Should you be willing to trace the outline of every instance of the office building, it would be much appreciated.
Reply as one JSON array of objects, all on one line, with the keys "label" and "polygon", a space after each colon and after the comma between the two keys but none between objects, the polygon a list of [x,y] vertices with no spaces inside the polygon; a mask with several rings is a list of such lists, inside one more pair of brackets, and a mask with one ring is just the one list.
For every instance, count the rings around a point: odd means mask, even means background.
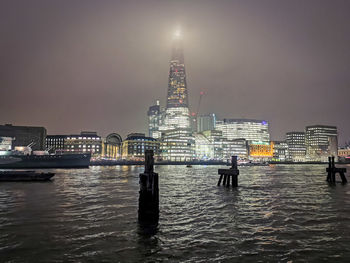
[{"label": "office building", "polygon": [[301,132],[294,131],[286,133],[286,142],[288,146],[289,154],[291,161],[296,162],[301,162],[305,161],[306,155],[305,136],[305,132]]},{"label": "office building", "polygon": [[162,122],[162,114],[159,102],[159,100],[157,100],[156,105],[149,107],[149,109],[147,113],[148,117],[149,137],[155,138],[156,139],[160,139],[161,135],[160,127]]},{"label": "office building", "polygon": [[0,137],[10,137],[14,139],[12,144],[13,148],[19,146],[26,146],[31,145],[32,150],[45,150],[45,146],[46,130],[44,127],[22,126],[14,126],[10,124],[0,125]]},{"label": "office building", "polygon": [[282,161],[280,162],[290,161],[289,150],[288,144],[284,141],[273,141],[274,145],[273,160],[276,161]]},{"label": "office building", "polygon": [[[213,156],[214,160],[222,160],[224,159],[223,154],[223,142],[222,131],[216,130],[205,130],[207,131],[203,131],[202,133],[210,142],[212,146],[213,152]],[[225,153],[226,155],[229,154],[228,151],[227,146],[225,149]]]},{"label": "office building", "polygon": [[338,140],[337,127],[333,126],[319,125],[314,125],[312,126],[307,126],[305,130],[305,134],[306,156],[307,160],[312,161],[322,161],[327,162],[329,156],[335,156],[337,160],[338,152]]},{"label": "office building", "polygon": [[191,129],[174,129],[172,130],[168,130],[162,133],[161,150],[162,155],[162,159],[168,161],[192,161],[195,157],[195,141]]},{"label": "office building", "polygon": [[210,113],[212,114],[198,116],[197,119],[197,132],[201,132],[209,130],[215,130],[216,120],[216,116],[214,113]]},{"label": "office building", "polygon": [[253,141],[268,142],[270,141],[269,126],[268,122],[263,120],[243,119],[225,119],[221,120],[216,120],[216,130],[221,130],[224,138],[229,140],[240,139],[244,139],[248,141]]},{"label": "office building", "polygon": [[128,137],[122,142],[122,159],[126,160],[143,161],[144,161],[145,151],[148,150],[153,150],[154,155],[155,159],[159,159],[160,151],[160,142],[157,140],[151,137],[146,137],[144,133],[132,133],[126,136]]},{"label": "office building", "polygon": [[214,160],[214,144],[212,144],[210,140],[207,137],[200,133],[196,133],[194,134],[195,146],[195,158],[198,160]]},{"label": "office building", "polygon": [[167,105],[159,129],[161,133],[162,149],[162,158],[166,160],[177,161],[184,161],[182,160],[190,161],[195,157],[194,152],[194,140],[189,110],[188,94],[184,61],[184,58],[181,35],[176,35],[173,40],[173,43],[168,81],[167,98]]},{"label": "office building", "polygon": [[222,141],[222,154],[223,152],[222,160],[230,162],[232,156],[237,156],[241,159],[246,159],[248,156],[247,141],[244,139],[229,139],[223,138]]},{"label": "office building", "polygon": [[102,151],[102,140],[100,136],[98,136],[96,132],[83,131],[79,134],[65,135],[48,135],[46,138],[46,147],[50,152],[63,153],[83,153],[90,152],[94,156],[100,156]]}]

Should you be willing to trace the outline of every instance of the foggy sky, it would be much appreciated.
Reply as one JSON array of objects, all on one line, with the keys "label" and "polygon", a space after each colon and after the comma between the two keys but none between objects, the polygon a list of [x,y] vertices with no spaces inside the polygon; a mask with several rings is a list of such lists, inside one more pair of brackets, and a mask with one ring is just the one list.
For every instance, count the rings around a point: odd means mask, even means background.
[{"label": "foggy sky", "polygon": [[100,1],[0,0],[0,124],[30,125],[45,126],[50,134],[67,134],[78,133],[82,130],[96,131],[103,136],[115,131],[123,136],[131,132],[147,132],[147,110],[158,98],[165,106],[172,34],[179,27],[183,30],[185,59],[190,108],[193,112],[197,107],[200,90],[205,92],[200,109],[200,114],[215,112],[220,118],[248,118],[265,119],[269,121],[272,140],[283,139],[287,131],[303,131],[306,125],[321,124],[338,126],[340,145],[350,138],[349,104],[350,90],[350,0],[296,0],[284,1],[260,0],[222,1],[218,0],[156,1]]}]

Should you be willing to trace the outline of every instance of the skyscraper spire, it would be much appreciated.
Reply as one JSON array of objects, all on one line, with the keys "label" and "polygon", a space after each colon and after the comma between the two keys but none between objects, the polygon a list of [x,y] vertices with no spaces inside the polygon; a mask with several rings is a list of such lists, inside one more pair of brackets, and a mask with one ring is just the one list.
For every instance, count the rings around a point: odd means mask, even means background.
[{"label": "skyscraper spire", "polygon": [[188,94],[187,89],[185,67],[184,62],[184,58],[182,42],[182,36],[181,31],[177,30],[175,33],[173,40],[172,52],[171,56],[168,83],[167,104],[167,108],[188,107]]}]

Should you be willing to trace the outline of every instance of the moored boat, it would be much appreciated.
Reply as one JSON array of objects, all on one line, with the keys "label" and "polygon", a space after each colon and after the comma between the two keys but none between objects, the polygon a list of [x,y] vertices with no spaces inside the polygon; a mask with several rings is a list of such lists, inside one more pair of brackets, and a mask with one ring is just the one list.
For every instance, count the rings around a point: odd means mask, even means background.
[{"label": "moored boat", "polygon": [[51,172],[43,173],[44,172],[26,171],[0,171],[0,181],[47,181],[51,179],[55,174]]},{"label": "moored boat", "polygon": [[31,169],[38,168],[42,169],[47,168],[88,168],[90,164],[91,153],[69,154],[49,154],[45,151],[39,152],[32,152],[29,147],[16,147],[19,148],[25,148],[25,150],[23,151],[18,150],[2,152],[0,156],[0,169]]}]

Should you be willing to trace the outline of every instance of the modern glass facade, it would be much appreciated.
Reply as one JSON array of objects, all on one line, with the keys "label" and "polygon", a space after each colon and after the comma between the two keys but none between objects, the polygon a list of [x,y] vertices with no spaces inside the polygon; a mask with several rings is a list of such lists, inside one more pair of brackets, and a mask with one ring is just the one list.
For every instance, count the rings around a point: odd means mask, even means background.
[{"label": "modern glass facade", "polygon": [[213,112],[212,114],[198,116],[197,119],[197,131],[200,132],[210,130],[215,130],[216,120],[216,116]]},{"label": "modern glass facade", "polygon": [[300,162],[305,161],[306,154],[305,137],[305,132],[298,132],[292,131],[294,132],[290,132],[286,133],[286,142],[288,146],[289,154],[292,161],[296,162]]},{"label": "modern glass facade", "polygon": [[244,119],[225,119],[216,121],[216,129],[222,131],[224,138],[231,140],[236,139],[240,139],[242,138],[248,141],[253,141],[268,142],[270,141],[269,126],[268,122],[264,120]]},{"label": "modern glass facade", "polygon": [[162,133],[162,137],[161,152],[163,160],[172,161],[192,161],[195,157],[195,141],[191,129],[173,129],[171,130],[167,130]]},{"label": "modern glass facade", "polygon": [[164,115],[162,116],[161,123],[159,130],[161,132],[162,150],[162,156],[164,160],[177,161],[190,161],[194,159],[194,138],[192,133],[190,117],[187,86],[183,51],[181,38],[178,36],[174,38],[169,72],[167,96],[167,106]]},{"label": "modern glass facade", "polygon": [[223,144],[222,131],[216,130],[205,130],[207,131],[203,131],[202,133],[210,142],[212,146],[213,152],[213,156],[214,160],[223,160]]},{"label": "modern glass facade", "polygon": [[158,99],[156,105],[151,106],[149,109],[147,113],[148,117],[149,135],[149,137],[156,138],[154,139],[158,139],[162,136],[161,135],[160,129],[162,118],[161,110],[160,107]]},{"label": "modern glass facade", "polygon": [[311,126],[307,126],[305,130],[305,136],[306,154],[307,160],[314,161],[328,161],[328,156],[334,156],[337,158],[338,154],[338,150],[337,127],[333,126],[319,125],[315,125]]}]

